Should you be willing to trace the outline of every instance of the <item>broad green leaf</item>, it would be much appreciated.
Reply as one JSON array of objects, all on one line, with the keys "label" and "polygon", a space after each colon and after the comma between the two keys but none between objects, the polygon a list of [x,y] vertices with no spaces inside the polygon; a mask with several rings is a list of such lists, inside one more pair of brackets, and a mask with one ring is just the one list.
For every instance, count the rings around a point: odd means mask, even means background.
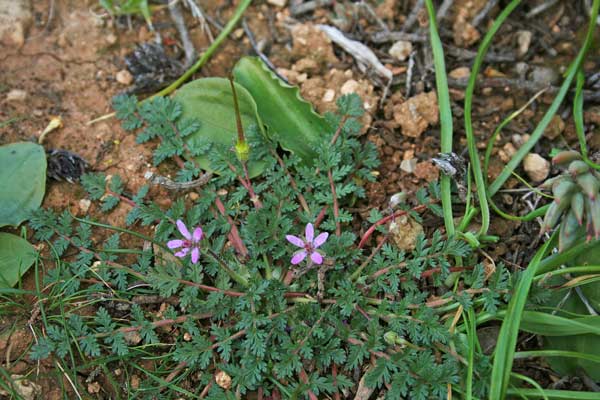
[{"label": "broad green leaf", "polygon": [[262,120],[269,127],[269,136],[278,141],[283,148],[296,154],[306,163],[310,163],[316,154],[312,146],[322,134],[330,128],[322,117],[314,111],[311,104],[302,99],[298,88],[285,83],[276,76],[260,59],[253,57],[245,57],[240,59],[234,68],[233,74],[236,82],[245,87],[255,100],[258,108],[258,112]]},{"label": "broad green leaf", "polygon": [[[195,118],[201,122],[200,129],[186,138],[186,142],[195,141],[209,141],[207,142],[234,146],[237,140],[237,131],[232,92],[229,80],[222,78],[203,78],[191,82],[181,87],[174,96],[176,100],[180,102],[183,108],[182,118]],[[258,115],[256,105],[252,97],[245,88],[236,83],[236,91],[238,99],[242,123],[245,130],[252,125],[258,125],[262,130],[262,124]],[[251,178],[258,175],[264,170],[264,163],[250,162],[248,166]],[[204,170],[210,170],[210,165],[208,154],[195,157],[198,163]]]},{"label": "broad green leaf", "polygon": [[25,220],[30,212],[40,206],[45,192],[46,172],[46,156],[43,147],[35,143],[22,142],[0,146],[0,226],[12,225],[16,226]]},{"label": "broad green leaf", "polygon": [[36,257],[36,252],[32,245],[24,239],[12,234],[0,232],[0,288],[8,288],[14,286],[33,263]]}]

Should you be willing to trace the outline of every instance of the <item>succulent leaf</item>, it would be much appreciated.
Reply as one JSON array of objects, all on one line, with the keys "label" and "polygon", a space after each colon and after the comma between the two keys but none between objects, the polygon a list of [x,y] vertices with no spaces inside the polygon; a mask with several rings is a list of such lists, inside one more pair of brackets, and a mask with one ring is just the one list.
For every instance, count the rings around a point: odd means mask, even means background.
[{"label": "succulent leaf", "polygon": [[575,178],[577,183],[581,188],[584,193],[592,200],[595,200],[600,190],[600,181],[595,175],[590,172],[580,175]]},{"label": "succulent leaf", "polygon": [[573,161],[582,159],[581,155],[579,152],[572,150],[566,150],[568,151],[563,151],[554,156],[552,160],[552,163],[556,165],[564,165]]}]

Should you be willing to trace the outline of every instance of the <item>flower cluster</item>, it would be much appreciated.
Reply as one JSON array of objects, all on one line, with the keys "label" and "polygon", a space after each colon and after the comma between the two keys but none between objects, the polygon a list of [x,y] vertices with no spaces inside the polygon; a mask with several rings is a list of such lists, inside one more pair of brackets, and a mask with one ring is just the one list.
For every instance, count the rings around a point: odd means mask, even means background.
[{"label": "flower cluster", "polygon": [[[287,241],[302,249],[295,252],[291,260],[292,265],[296,265],[303,261],[308,255],[311,262],[318,265],[323,264],[323,255],[317,249],[327,241],[329,234],[325,231],[314,238],[314,228],[312,224],[308,223],[305,228],[305,240],[293,235],[286,235]],[[174,239],[167,242],[167,247],[172,250],[177,249],[182,249],[173,254],[177,257],[184,258],[191,252],[191,262],[195,264],[199,261],[200,251],[200,242],[203,236],[203,232],[201,227],[196,227],[192,235],[183,221],[177,219],[176,225],[184,240],[178,239]]]}]

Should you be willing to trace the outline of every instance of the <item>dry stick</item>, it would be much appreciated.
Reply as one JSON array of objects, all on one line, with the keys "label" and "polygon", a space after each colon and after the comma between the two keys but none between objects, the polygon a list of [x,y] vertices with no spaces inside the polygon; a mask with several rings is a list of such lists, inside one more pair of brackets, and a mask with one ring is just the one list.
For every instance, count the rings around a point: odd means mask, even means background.
[{"label": "dry stick", "polygon": [[212,172],[206,172],[198,178],[194,180],[186,182],[176,182],[166,177],[147,171],[143,177],[152,184],[162,186],[169,190],[187,190],[202,186],[209,182],[213,176]]},{"label": "dry stick", "polygon": [[454,1],[455,0],[444,0],[437,12],[436,19],[438,21],[442,20],[446,15],[448,11],[452,5]]},{"label": "dry stick", "polygon": [[184,68],[188,69],[187,68],[192,65],[196,56],[195,48],[190,38],[181,9],[177,1],[169,1],[168,7],[170,14],[171,19],[174,23],[176,28],[180,35],[184,50],[185,55]]},{"label": "dry stick", "polygon": [[404,26],[403,24],[402,31],[404,32],[408,31],[417,20],[419,12],[423,8],[424,2],[424,0],[417,0],[417,1],[411,12],[405,21]]},{"label": "dry stick", "polygon": [[485,18],[490,11],[495,7],[498,2],[498,0],[489,0],[482,9],[473,19],[471,23],[472,27],[477,27]]},{"label": "dry stick", "polygon": [[555,5],[558,1],[559,0],[549,0],[535,7],[529,12],[527,13],[525,17],[526,19],[530,19],[545,11]]},{"label": "dry stick", "polygon": [[314,10],[322,6],[328,6],[334,4],[334,0],[314,0],[312,1],[308,1],[294,7],[290,7],[290,14],[295,17]]},{"label": "dry stick", "polygon": [[[500,78],[483,78],[478,81],[481,87],[503,88],[510,87],[534,93],[546,88],[547,88],[549,94],[553,94],[559,91],[558,87],[544,84],[522,79]],[[600,102],[600,91],[583,90],[584,100],[594,102]],[[456,88],[466,88],[469,79],[455,79],[449,78],[448,81],[449,86]]]}]

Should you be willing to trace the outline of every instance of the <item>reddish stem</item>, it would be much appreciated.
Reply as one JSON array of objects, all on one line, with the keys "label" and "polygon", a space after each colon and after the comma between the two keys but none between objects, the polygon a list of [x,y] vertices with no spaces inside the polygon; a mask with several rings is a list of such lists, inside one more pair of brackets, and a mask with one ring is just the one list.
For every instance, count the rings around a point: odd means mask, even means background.
[{"label": "reddish stem", "polygon": [[341,227],[339,219],[339,209],[336,191],[331,169],[329,169],[328,172],[328,176],[333,199],[333,212],[336,225],[336,236],[340,237],[341,233]]},{"label": "reddish stem", "polygon": [[244,258],[248,256],[248,251],[246,247],[240,237],[239,232],[232,218],[226,213],[224,205],[218,195],[215,199],[215,203],[220,214],[226,218],[231,228],[230,232],[228,236],[233,245],[236,249]]}]

